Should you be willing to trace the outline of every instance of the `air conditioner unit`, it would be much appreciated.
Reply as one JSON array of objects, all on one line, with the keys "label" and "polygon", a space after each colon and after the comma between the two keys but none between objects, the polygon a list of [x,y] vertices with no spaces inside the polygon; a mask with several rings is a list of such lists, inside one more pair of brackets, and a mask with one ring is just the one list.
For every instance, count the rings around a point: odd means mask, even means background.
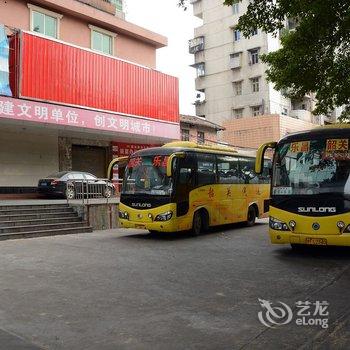
[{"label": "air conditioner unit", "polygon": [[231,54],[230,57],[230,61],[229,65],[230,69],[234,69],[242,67],[241,66],[241,54],[239,53],[235,53],[237,54]]}]

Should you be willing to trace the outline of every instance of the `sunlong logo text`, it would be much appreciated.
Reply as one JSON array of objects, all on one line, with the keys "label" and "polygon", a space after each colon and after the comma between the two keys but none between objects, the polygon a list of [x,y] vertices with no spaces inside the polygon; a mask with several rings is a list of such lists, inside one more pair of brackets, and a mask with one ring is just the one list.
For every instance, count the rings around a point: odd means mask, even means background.
[{"label": "sunlong logo text", "polygon": [[152,205],[149,203],[132,203],[131,205],[132,207],[145,208],[151,208]]},{"label": "sunlong logo text", "polygon": [[303,213],[336,213],[336,207],[317,207],[319,208],[313,207],[298,207],[298,212]]}]

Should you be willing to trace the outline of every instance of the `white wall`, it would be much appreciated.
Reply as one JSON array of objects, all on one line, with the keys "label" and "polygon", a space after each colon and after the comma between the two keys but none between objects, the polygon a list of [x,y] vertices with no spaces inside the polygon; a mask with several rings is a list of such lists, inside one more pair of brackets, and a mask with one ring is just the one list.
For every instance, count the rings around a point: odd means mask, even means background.
[{"label": "white wall", "polygon": [[7,127],[0,125],[0,186],[36,186],[39,178],[44,177],[54,172],[58,171],[58,136],[56,131],[48,131],[44,129],[36,131],[29,130],[20,126],[16,127],[15,126]]},{"label": "white wall", "polygon": [[[245,12],[248,5],[248,0],[239,3],[240,9],[239,15],[233,14],[232,7],[222,5],[222,0],[202,0],[203,12],[203,25],[195,29],[195,37],[204,35],[205,39],[205,50],[196,54],[196,62],[205,62],[205,67],[206,73],[205,77],[197,78],[196,83],[197,89],[205,88],[206,103],[197,107],[197,115],[205,115],[208,120],[220,124],[227,120],[232,118],[232,108],[244,108],[243,117],[250,117],[252,114],[251,106],[264,105],[265,108],[264,113],[270,113],[271,107],[269,95],[270,91],[269,85],[265,78],[265,65],[261,63],[253,65],[249,65],[249,57],[248,50],[259,47],[261,53],[265,53],[269,51],[268,36],[259,29],[258,35],[254,36],[249,39],[245,39],[241,33],[241,41],[234,42],[233,35],[233,28],[238,22],[239,16]],[[230,68],[230,54],[242,51],[241,68],[232,70]],[[232,82],[243,79],[242,96],[235,96],[234,90]],[[260,91],[253,93],[250,79],[260,76]],[[279,95],[277,104],[280,104]],[[280,113],[280,109],[275,112]]]}]

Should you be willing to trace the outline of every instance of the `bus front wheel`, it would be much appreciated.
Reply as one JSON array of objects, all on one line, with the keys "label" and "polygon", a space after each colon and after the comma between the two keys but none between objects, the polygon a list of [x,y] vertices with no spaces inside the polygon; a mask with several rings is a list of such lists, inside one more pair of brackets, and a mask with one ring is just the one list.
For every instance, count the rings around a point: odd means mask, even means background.
[{"label": "bus front wheel", "polygon": [[254,207],[252,206],[250,206],[248,210],[247,218],[247,222],[246,223],[248,227],[254,226],[256,221],[256,211]]},{"label": "bus front wheel", "polygon": [[194,213],[192,228],[192,234],[195,236],[197,236],[204,232],[208,230],[208,226],[209,220],[208,215],[206,211],[202,209],[203,210],[199,210]]},{"label": "bus front wheel", "polygon": [[201,234],[203,229],[203,221],[202,216],[200,211],[196,211],[194,214],[192,228],[192,234],[195,236],[197,236]]}]

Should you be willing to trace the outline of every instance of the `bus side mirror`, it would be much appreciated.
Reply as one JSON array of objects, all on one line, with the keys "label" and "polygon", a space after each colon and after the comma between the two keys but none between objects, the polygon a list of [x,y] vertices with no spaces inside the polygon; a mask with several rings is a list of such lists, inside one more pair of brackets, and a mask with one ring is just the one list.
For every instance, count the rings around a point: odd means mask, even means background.
[{"label": "bus side mirror", "polygon": [[262,174],[264,165],[264,157],[265,153],[268,148],[275,149],[277,145],[277,142],[270,142],[262,144],[259,148],[258,148],[256,156],[255,169],[255,173],[258,174]]},{"label": "bus side mirror", "polygon": [[120,163],[124,165],[126,165],[128,160],[128,157],[119,157],[114,159],[110,162],[110,163],[108,167],[107,174],[107,178],[110,180],[114,179],[113,178],[113,167],[117,164],[119,165]]},{"label": "bus side mirror", "polygon": [[167,163],[166,172],[167,177],[171,177],[172,175],[172,170],[173,160],[176,158],[185,158],[185,153],[183,152],[178,152],[171,154],[168,159]]}]

